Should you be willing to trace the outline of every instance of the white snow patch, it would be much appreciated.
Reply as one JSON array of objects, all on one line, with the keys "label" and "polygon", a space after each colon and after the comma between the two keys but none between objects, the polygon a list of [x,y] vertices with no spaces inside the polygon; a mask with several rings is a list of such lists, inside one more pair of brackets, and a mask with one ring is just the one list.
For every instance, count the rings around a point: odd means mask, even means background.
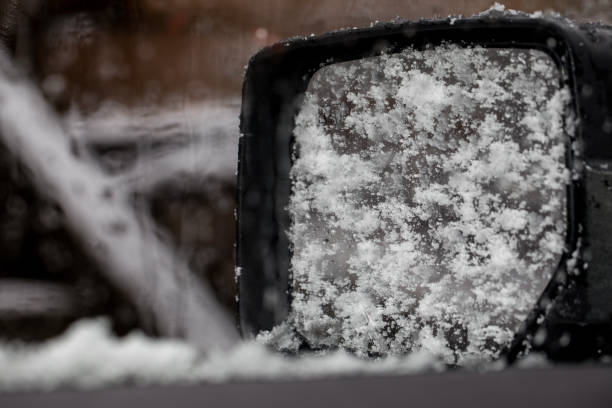
[{"label": "white snow patch", "polygon": [[492,11],[504,12],[506,9],[506,7],[502,4],[498,2],[495,2],[490,8],[481,13],[482,14],[487,14]]},{"label": "white snow patch", "polygon": [[189,344],[181,341],[152,339],[136,332],[120,339],[113,335],[106,319],[78,321],[63,335],[39,346],[4,343],[0,343],[0,391],[51,390],[62,388],[92,389],[117,385],[158,385],[221,382],[236,380],[286,380],[360,375],[409,374],[422,372],[441,371],[444,367],[440,361],[426,352],[417,353],[404,357],[392,357],[376,360],[363,360],[341,351],[322,356],[311,355],[298,358],[286,357],[270,350],[260,343],[255,341],[241,343],[229,351],[213,351],[205,355]]}]

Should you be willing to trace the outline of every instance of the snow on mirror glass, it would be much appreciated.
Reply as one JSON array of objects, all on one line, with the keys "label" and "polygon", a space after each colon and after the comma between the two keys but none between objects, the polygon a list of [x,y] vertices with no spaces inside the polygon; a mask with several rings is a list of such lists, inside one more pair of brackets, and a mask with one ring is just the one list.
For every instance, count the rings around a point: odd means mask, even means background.
[{"label": "snow on mirror glass", "polygon": [[[564,248],[566,213],[566,188],[569,178],[565,158],[570,95],[553,60],[541,51],[525,49],[484,49],[444,45],[420,51],[414,50],[325,66],[312,77],[296,120],[294,162],[291,172],[292,190],[288,209],[292,222],[289,234],[292,245],[292,299],[290,316],[283,331],[314,349],[343,348],[364,356],[394,354],[422,350],[441,356],[446,362],[458,364],[497,357],[536,302],[558,264]],[[284,340],[284,348],[298,343]]]}]

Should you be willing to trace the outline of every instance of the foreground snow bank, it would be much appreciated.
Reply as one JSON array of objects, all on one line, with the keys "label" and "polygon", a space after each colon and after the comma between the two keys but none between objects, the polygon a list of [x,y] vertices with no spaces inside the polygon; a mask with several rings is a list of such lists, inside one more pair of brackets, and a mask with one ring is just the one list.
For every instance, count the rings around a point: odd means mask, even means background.
[{"label": "foreground snow bank", "polygon": [[338,346],[362,355],[400,354],[423,349],[443,356],[447,363],[463,365],[475,359],[494,360],[508,344],[550,280],[565,249],[567,185],[571,177],[564,158],[573,130],[570,91],[553,59],[540,50],[470,47],[445,44],[423,50],[407,48],[397,53],[329,65],[316,72],[308,85],[294,130],[295,141],[289,201],[292,299],[289,320],[295,332],[293,348],[305,343],[315,350]]},{"label": "foreground snow bank", "polygon": [[0,347],[0,391],[49,390],[68,387],[82,389],[90,389],[122,384],[146,385],[183,384],[230,381],[242,379],[269,380],[305,379],[316,377],[345,376],[362,373],[377,374],[405,374],[443,370],[444,366],[429,354],[417,353],[402,357],[393,357],[377,360],[363,360],[343,352],[335,352],[324,355],[311,355],[299,358],[291,358],[272,352],[258,342],[244,342],[228,352],[213,352],[205,356],[188,344],[180,341],[151,339],[139,333],[134,333],[120,339],[113,335],[108,320],[82,320],[75,324],[62,336],[38,346],[3,343]]}]

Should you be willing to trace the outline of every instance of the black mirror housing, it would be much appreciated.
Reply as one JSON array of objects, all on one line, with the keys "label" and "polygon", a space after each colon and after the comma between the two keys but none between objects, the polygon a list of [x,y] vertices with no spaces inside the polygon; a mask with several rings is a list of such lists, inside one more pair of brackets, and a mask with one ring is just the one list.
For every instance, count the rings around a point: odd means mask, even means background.
[{"label": "black mirror housing", "polygon": [[[369,28],[335,32],[323,36],[292,39],[262,50],[251,59],[245,75],[241,116],[238,174],[237,261],[239,297],[239,324],[243,335],[250,336],[279,324],[286,318],[291,303],[290,268],[291,247],[286,234],[290,224],[287,208],[291,186],[289,174],[292,162],[294,120],[304,93],[313,74],[325,65],[401,51],[409,46],[418,49],[447,43],[469,46],[539,49],[550,55],[559,67],[565,82],[572,93],[574,110],[578,123],[566,162],[575,177],[568,189],[566,250],[552,279],[517,335],[506,356],[512,361],[528,346],[547,352],[552,359],[579,360],[612,353],[612,272],[609,261],[612,255],[612,149],[612,28],[591,24],[581,25],[556,16],[536,17],[524,14],[498,13],[469,18],[381,24]],[[548,336],[544,343],[533,344],[533,339],[539,330],[547,330]]]}]

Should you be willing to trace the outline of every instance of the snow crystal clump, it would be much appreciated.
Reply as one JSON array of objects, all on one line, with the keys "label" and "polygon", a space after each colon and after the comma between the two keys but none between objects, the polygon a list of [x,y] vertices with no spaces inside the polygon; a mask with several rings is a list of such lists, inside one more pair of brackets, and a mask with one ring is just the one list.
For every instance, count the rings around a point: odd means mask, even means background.
[{"label": "snow crystal clump", "polygon": [[344,348],[360,355],[383,355],[425,350],[456,364],[496,357],[535,303],[557,265],[564,249],[566,192],[569,174],[564,161],[570,122],[570,94],[553,59],[538,50],[467,48],[444,45],[420,51],[409,49],[399,53],[331,65],[318,71],[312,78],[296,120],[294,162],[291,172],[292,191],[288,208],[292,221],[289,236],[294,249],[291,262],[293,294],[290,316],[292,339],[274,340],[294,350],[302,342],[314,349]]}]

